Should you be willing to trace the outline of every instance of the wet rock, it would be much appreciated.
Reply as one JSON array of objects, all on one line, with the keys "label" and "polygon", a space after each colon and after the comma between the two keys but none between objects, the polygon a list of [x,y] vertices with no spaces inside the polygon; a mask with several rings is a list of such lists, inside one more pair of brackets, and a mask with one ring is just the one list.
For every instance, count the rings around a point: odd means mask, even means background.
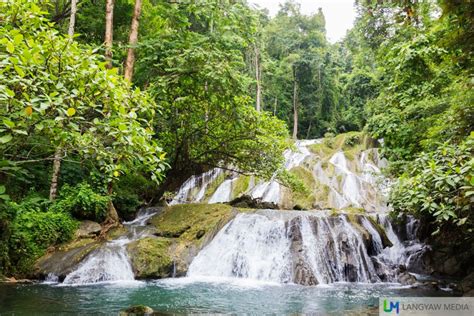
[{"label": "wet rock", "polygon": [[413,285],[417,283],[417,281],[415,277],[406,271],[399,274],[397,279],[400,284],[405,285]]},{"label": "wet rock", "polygon": [[229,204],[235,207],[242,208],[266,209],[279,209],[279,207],[276,203],[262,201],[261,199],[255,199],[250,196],[246,195],[243,195],[231,201]]},{"label": "wet rock", "polygon": [[319,284],[311,269],[308,265],[303,256],[303,242],[301,230],[301,217],[297,217],[292,219],[288,224],[288,236],[291,241],[290,249],[291,255],[293,276],[292,274],[292,282],[298,284],[310,286]]},{"label": "wet rock", "polygon": [[58,276],[60,281],[64,279],[66,275],[73,271],[76,266],[91,252],[99,247],[101,243],[94,239],[79,239],[60,247],[55,252],[48,253],[39,259],[36,263],[32,277],[42,279],[46,277],[50,273]]},{"label": "wet rock", "polygon": [[149,278],[163,278],[172,276],[173,270],[173,262],[169,253],[169,246],[172,244],[170,240],[162,238],[151,237],[147,237],[133,242],[127,245],[127,250],[129,254],[133,270],[136,278],[140,279]]},{"label": "wet rock", "polygon": [[83,222],[82,220],[78,229],[75,234],[76,238],[90,238],[99,235],[100,231],[101,231],[101,227],[99,223],[88,220],[84,220]]},{"label": "wet rock", "polygon": [[118,314],[121,316],[136,316],[149,315],[153,315],[154,311],[153,309],[147,306],[141,305],[135,305],[123,310]]}]

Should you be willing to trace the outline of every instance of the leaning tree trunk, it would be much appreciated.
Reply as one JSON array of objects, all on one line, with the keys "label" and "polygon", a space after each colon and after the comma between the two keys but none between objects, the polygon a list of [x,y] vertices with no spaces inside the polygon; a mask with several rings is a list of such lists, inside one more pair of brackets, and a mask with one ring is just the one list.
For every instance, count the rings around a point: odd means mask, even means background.
[{"label": "leaning tree trunk", "polygon": [[104,222],[102,224],[102,228],[98,238],[101,239],[106,239],[107,233],[113,228],[120,226],[119,219],[119,217],[112,200],[113,190],[113,183],[109,181],[108,188],[108,195],[110,199],[108,206],[106,218]]},{"label": "leaning tree trunk", "polygon": [[259,50],[256,43],[255,44],[255,61],[256,81],[256,110],[259,111],[261,110],[261,73],[259,57]]},{"label": "leaning tree trunk", "polygon": [[106,67],[110,69],[112,68],[112,55],[113,33],[113,18],[114,4],[114,0],[106,0],[106,13],[105,38],[104,43],[105,45],[105,49]]},{"label": "leaning tree trunk", "polygon": [[298,102],[297,97],[298,84],[296,78],[296,70],[294,70],[294,74],[293,91],[293,109],[294,113],[293,122],[293,139],[295,140],[297,139],[298,129]]},{"label": "leaning tree trunk", "polygon": [[130,82],[132,81],[134,64],[135,60],[135,52],[134,47],[137,43],[138,39],[138,33],[139,21],[141,10],[141,0],[135,0],[135,5],[134,12],[132,20],[130,33],[129,36],[129,45],[125,67],[124,76],[126,80]]}]

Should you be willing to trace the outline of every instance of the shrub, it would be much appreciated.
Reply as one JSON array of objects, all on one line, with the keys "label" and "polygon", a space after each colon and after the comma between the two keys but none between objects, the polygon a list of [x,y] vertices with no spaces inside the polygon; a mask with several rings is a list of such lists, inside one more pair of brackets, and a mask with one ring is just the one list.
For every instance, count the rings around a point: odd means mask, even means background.
[{"label": "shrub", "polygon": [[101,222],[105,219],[108,205],[110,199],[107,195],[98,193],[87,183],[83,182],[75,186],[71,186],[67,184],[62,187],[57,202],[52,206],[52,210],[56,212],[66,212],[71,214],[78,219],[87,219]]},{"label": "shrub", "polygon": [[37,258],[44,254],[47,248],[53,245],[65,242],[71,239],[78,225],[77,221],[72,218],[70,214],[63,212],[56,212],[49,210],[45,210],[50,203],[45,199],[35,197],[25,199],[25,202],[18,204],[11,201],[5,206],[9,208],[9,213],[12,214],[8,225],[9,235],[6,240],[8,247],[8,254],[7,261],[4,265],[9,273],[22,274],[27,274]]},{"label": "shrub", "polygon": [[400,178],[392,190],[390,198],[396,212],[406,212],[432,219],[435,226],[434,235],[442,230],[457,227],[461,236],[471,236],[473,231],[474,179],[474,133],[464,141],[460,145],[444,143],[435,151],[421,154]]}]

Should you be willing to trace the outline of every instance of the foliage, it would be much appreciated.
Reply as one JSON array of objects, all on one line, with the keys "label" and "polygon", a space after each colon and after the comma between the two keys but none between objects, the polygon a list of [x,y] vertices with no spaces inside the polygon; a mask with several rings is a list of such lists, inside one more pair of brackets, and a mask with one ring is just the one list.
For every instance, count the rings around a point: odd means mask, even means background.
[{"label": "foliage", "polygon": [[108,204],[111,198],[103,193],[103,195],[96,193],[90,185],[86,183],[81,183],[73,187],[67,184],[66,184],[61,188],[59,197],[50,210],[54,212],[64,212],[69,213],[78,219],[87,219],[100,222],[105,219]]},{"label": "foliage", "polygon": [[205,168],[214,167],[234,168],[242,172],[268,177],[279,167],[282,161],[282,153],[286,146],[286,129],[283,123],[267,113],[260,113],[253,109],[252,100],[246,95],[246,88],[249,80],[244,73],[243,51],[248,44],[249,26],[247,22],[253,23],[246,6],[239,4],[217,3],[209,0],[207,6],[187,5],[179,5],[168,7],[157,14],[167,23],[163,31],[150,34],[143,45],[141,55],[137,62],[137,77],[141,84],[150,86],[150,90],[155,93],[157,102],[162,108],[162,114],[156,122],[157,136],[165,151],[170,153],[169,158],[172,167],[168,176],[173,179],[175,175],[189,175]]},{"label": "foliage", "polygon": [[[116,75],[116,70],[107,70],[101,59],[89,49],[85,49],[73,41],[58,34],[47,22],[39,8],[33,2],[17,1],[3,4],[0,50],[1,61],[0,68],[0,101],[3,105],[0,110],[3,126],[0,132],[0,146],[3,156],[13,161],[15,165],[50,159],[50,155],[60,146],[66,154],[79,155],[85,159],[92,159],[110,181],[129,171],[129,168],[145,170],[151,172],[153,179],[158,180],[166,166],[163,153],[152,138],[151,119],[156,112],[156,107],[148,95],[136,89],[132,90],[122,78]],[[42,146],[33,146],[39,142]]]},{"label": "foliage", "polygon": [[8,261],[4,267],[8,273],[27,274],[31,271],[31,267],[35,260],[44,253],[49,246],[65,242],[71,239],[78,225],[77,223],[68,213],[52,211],[48,209],[49,201],[38,197],[33,197],[25,199],[22,203],[9,202],[6,206],[11,214],[14,214],[9,226],[10,234],[3,242],[8,245],[8,256],[4,260]]},{"label": "foliage", "polygon": [[467,140],[459,145],[454,145],[447,143],[442,144],[433,152],[422,153],[410,166],[408,170],[400,177],[397,184],[391,192],[391,201],[396,212],[406,212],[433,219],[436,228],[435,234],[448,227],[458,227],[460,233],[470,237],[474,228],[473,210],[474,198],[474,132]]}]

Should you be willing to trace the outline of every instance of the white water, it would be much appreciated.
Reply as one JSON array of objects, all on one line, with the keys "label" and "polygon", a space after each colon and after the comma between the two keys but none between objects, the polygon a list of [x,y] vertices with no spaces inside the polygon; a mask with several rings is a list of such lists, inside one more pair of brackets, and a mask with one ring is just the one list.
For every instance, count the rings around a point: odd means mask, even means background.
[{"label": "white water", "polygon": [[[308,285],[325,284],[336,282],[360,282],[369,283],[385,281],[396,281],[395,269],[401,264],[408,264],[408,258],[416,252],[415,243],[420,250],[423,245],[413,240],[413,245],[406,247],[391,228],[387,230],[387,236],[394,246],[383,248],[382,237],[367,216],[357,216],[359,223],[349,222],[347,215],[331,216],[322,212],[266,211],[249,214],[240,214],[223,228],[210,243],[196,257],[188,269],[188,276],[194,278],[205,277],[244,278],[281,283],[296,283]],[[380,219],[388,227],[392,227],[387,217]],[[406,226],[414,226],[411,219]]]},{"label": "white water", "polygon": [[[314,194],[327,189],[328,194],[324,201],[316,201],[315,208],[332,208],[341,209],[351,207],[363,208],[369,212],[387,212],[386,198],[390,182],[381,175],[381,169],[386,166],[386,161],[380,158],[377,149],[368,149],[355,156],[353,160],[349,160],[342,151],[336,152],[324,166],[319,156],[310,151],[309,146],[322,142],[322,140],[301,140],[296,142],[294,151],[288,150],[284,153],[285,161],[284,167],[288,170],[297,167],[303,167],[311,172],[317,184]],[[217,168],[201,175],[193,176],[182,185],[171,204],[196,202],[219,203],[229,202],[237,196],[233,195],[234,183],[238,180],[239,176],[235,174],[230,174],[227,179],[218,185],[216,190],[206,202],[204,197],[212,182],[217,180],[219,176],[226,172]],[[263,202],[269,202],[284,208],[292,208],[284,193],[285,189],[273,178],[268,181],[259,180],[252,177],[249,186],[239,195],[248,195]]]},{"label": "white water", "polygon": [[157,213],[157,209],[142,209],[138,214],[135,220],[123,223],[130,233],[126,236],[115,240],[109,241],[96,250],[90,253],[84,261],[82,261],[76,269],[66,276],[63,282],[64,285],[82,285],[103,282],[134,281],[134,275],[128,254],[126,249],[126,245],[133,241],[147,236],[146,226],[147,220]]}]

